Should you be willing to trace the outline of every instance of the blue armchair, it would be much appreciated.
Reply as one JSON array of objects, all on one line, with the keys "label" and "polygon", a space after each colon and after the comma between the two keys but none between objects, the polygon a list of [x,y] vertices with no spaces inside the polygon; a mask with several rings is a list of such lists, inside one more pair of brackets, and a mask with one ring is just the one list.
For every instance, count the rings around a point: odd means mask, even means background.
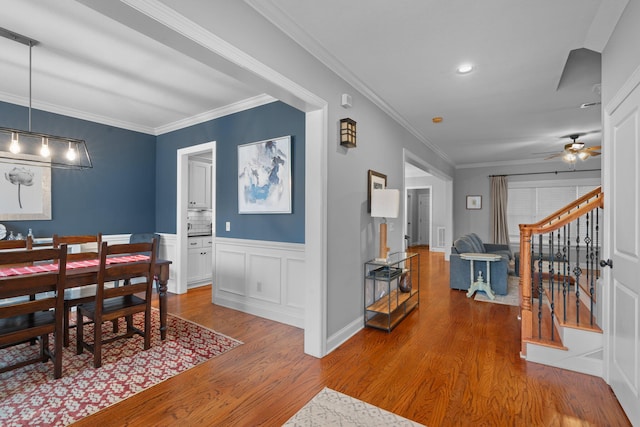
[{"label": "blue armchair", "polygon": [[[490,263],[491,272],[491,287],[494,293],[500,295],[507,295],[507,283],[509,262],[512,256],[511,252],[508,245],[483,243],[481,239],[474,233],[470,233],[459,238],[455,241],[451,249],[450,262],[450,288],[460,290],[468,290],[471,284],[470,277],[470,261],[461,259],[459,254],[466,253],[492,253],[502,255],[502,260]],[[487,278],[486,263],[477,261],[473,264],[475,269],[474,278],[478,277],[478,271],[482,272],[483,277]]]}]

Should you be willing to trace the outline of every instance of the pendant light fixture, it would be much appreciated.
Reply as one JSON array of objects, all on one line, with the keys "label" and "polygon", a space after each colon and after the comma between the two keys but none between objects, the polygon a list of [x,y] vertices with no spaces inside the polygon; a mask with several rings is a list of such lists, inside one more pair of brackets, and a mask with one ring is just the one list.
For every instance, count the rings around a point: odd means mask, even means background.
[{"label": "pendant light fixture", "polygon": [[9,159],[11,163],[34,165],[56,168],[73,169],[81,169],[92,168],[92,164],[85,141],[78,139],[51,135],[42,133],[32,132],[31,127],[32,99],[32,86],[31,82],[32,74],[32,49],[39,42],[0,27],[0,36],[25,45],[29,47],[29,84],[28,131],[8,128],[0,127],[0,162],[4,159]]}]

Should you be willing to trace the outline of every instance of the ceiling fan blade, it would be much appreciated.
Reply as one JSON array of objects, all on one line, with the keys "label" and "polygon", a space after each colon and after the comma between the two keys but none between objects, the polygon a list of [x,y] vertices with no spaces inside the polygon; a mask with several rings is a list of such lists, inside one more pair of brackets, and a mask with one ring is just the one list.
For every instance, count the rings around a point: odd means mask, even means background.
[{"label": "ceiling fan blade", "polygon": [[590,154],[589,152],[590,156],[598,156],[602,154],[599,152],[590,152]]},{"label": "ceiling fan blade", "polygon": [[559,152],[561,153],[557,153],[551,156],[545,158],[544,160],[548,160],[558,157],[562,156],[566,153],[563,152]]},{"label": "ceiling fan blade", "polygon": [[593,146],[591,147],[586,147],[583,149],[589,151],[600,150],[601,148],[601,146]]}]

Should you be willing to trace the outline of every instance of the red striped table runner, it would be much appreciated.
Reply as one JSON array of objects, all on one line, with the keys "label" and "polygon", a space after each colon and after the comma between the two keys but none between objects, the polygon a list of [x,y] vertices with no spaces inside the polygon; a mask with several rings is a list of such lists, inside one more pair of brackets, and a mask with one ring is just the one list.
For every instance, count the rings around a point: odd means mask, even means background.
[{"label": "red striped table runner", "polygon": [[[10,268],[0,269],[0,277],[6,277],[18,275],[42,273],[57,271],[59,264],[45,264],[30,266],[25,266]],[[125,263],[143,261],[150,259],[145,255],[131,255],[129,256],[123,256],[107,258],[107,264]],[[97,266],[99,262],[98,258],[89,260],[76,261],[67,263],[67,269],[73,269]]]}]

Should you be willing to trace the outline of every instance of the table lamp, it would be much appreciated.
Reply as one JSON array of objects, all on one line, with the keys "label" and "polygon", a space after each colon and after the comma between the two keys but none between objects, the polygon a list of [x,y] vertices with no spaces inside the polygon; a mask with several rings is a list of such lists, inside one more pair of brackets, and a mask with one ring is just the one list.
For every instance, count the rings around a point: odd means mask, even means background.
[{"label": "table lamp", "polygon": [[387,218],[394,218],[398,217],[399,209],[399,190],[395,189],[372,189],[371,212],[371,216],[375,218],[378,217],[384,219],[380,224],[380,233],[379,256],[376,260],[379,261],[386,261],[389,249],[387,246]]}]

